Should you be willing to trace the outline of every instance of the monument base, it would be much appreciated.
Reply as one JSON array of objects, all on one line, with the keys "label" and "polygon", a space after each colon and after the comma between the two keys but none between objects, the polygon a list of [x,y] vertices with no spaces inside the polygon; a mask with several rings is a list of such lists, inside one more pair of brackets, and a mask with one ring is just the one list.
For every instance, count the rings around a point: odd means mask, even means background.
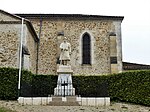
[{"label": "monument base", "polygon": [[58,75],[57,86],[54,90],[54,95],[57,96],[74,96],[75,94],[75,88],[73,88],[72,82],[72,78],[73,70],[71,70],[71,66],[65,65],[60,65],[57,71]]},{"label": "monument base", "polygon": [[58,75],[59,74],[64,73],[69,74],[73,74],[73,70],[72,70],[70,65],[59,65],[59,66],[57,70]]}]

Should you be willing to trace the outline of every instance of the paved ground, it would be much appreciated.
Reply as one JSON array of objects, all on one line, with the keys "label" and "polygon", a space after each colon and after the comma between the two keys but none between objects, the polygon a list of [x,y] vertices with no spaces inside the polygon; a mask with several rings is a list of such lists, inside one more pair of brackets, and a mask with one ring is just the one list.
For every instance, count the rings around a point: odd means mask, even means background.
[{"label": "paved ground", "polygon": [[96,107],[80,106],[26,106],[28,105],[23,106],[18,104],[17,101],[0,101],[0,107],[5,107],[18,112],[150,112],[150,107],[140,106],[142,105],[137,105],[122,103],[114,103],[116,102],[111,103],[111,105],[107,107]]}]

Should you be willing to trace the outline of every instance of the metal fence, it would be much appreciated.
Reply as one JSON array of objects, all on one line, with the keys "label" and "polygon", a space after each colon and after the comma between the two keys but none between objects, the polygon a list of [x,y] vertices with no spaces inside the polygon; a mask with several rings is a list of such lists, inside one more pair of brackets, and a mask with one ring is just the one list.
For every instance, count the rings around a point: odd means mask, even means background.
[{"label": "metal fence", "polygon": [[[52,95],[59,96],[66,96],[79,95],[83,97],[107,97],[109,96],[108,91],[108,86],[107,82],[102,82],[102,83],[97,85],[96,83],[94,86],[90,85],[90,81],[89,83],[89,87],[81,88],[80,85],[77,84],[75,85],[68,82],[62,82],[59,84],[57,84],[57,80],[56,82],[51,84],[51,83],[47,81],[48,82],[39,82],[37,86],[37,83],[33,82],[27,83],[28,82],[23,82],[21,83],[21,87],[20,96],[25,97],[47,97]],[[76,89],[74,91],[73,87]],[[74,85],[72,86],[70,85]],[[59,85],[59,88],[58,86]]]},{"label": "metal fence", "polygon": [[65,81],[61,80],[57,83],[57,86],[54,90],[54,95],[57,96],[71,96],[75,95],[75,89],[73,88],[73,84],[71,83],[72,82],[67,79],[66,81],[64,80]]}]

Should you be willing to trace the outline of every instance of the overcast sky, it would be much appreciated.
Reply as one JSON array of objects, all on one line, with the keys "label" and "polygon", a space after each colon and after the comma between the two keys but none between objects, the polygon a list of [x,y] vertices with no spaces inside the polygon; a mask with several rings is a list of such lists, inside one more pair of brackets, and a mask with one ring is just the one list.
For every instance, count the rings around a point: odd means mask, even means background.
[{"label": "overcast sky", "polygon": [[122,34],[123,54],[123,61],[136,63],[145,64],[150,64],[150,4],[150,0],[0,0],[0,9],[1,9],[10,13],[40,13],[61,14],[87,14],[98,15],[119,16],[123,16],[125,17],[122,23]]}]

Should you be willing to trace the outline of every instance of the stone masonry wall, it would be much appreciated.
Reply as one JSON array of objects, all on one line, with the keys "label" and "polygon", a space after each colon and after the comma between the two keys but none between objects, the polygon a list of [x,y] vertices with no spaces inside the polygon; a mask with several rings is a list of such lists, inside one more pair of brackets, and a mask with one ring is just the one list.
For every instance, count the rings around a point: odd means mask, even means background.
[{"label": "stone masonry wall", "polygon": [[[112,21],[102,20],[64,20],[45,19],[42,23],[42,29],[40,41],[39,64],[39,71],[37,71],[41,74],[56,74],[57,66],[56,62],[59,55],[59,44],[57,43],[60,43],[57,35],[59,31],[63,31],[65,36],[68,38],[68,42],[72,43],[71,44],[72,50],[71,61],[71,65],[74,72],[74,74],[90,75],[99,74],[105,74],[110,73],[110,52],[109,37],[109,33],[113,31],[114,31],[114,26],[112,23]],[[91,37],[92,51],[92,65],[82,65],[81,62],[81,47],[82,49],[81,43],[82,33],[83,35],[85,31],[86,32],[89,33]],[[40,24],[39,20],[34,19],[30,19],[37,33],[39,32]]]},{"label": "stone masonry wall", "polygon": [[[20,43],[21,29],[21,25],[19,24],[0,24],[0,67],[9,67],[18,68],[19,66],[19,47]],[[29,57],[29,64],[28,62],[29,69],[32,73],[36,73],[36,68],[37,48],[37,44],[34,39],[30,32],[26,26],[24,24],[23,43],[28,49],[30,54]],[[25,59],[24,61],[26,61]]]},{"label": "stone masonry wall", "polygon": [[[56,41],[57,33],[56,35],[55,30],[57,26],[53,26],[53,24],[54,23],[50,24],[46,21],[43,21],[42,32],[41,31],[40,44],[39,54],[38,69],[38,74],[56,74],[57,66],[56,62],[57,52],[57,39]],[[35,20],[37,21],[32,21],[32,23],[37,33],[38,34],[39,34],[39,30],[40,26],[39,20]]]},{"label": "stone masonry wall", "polygon": [[14,68],[18,67],[18,54],[19,56],[18,52],[19,40],[18,41],[20,34],[17,32],[19,32],[18,27],[18,25],[8,24],[0,24],[0,67],[16,67]]},{"label": "stone masonry wall", "polygon": [[36,43],[30,31],[27,29],[26,41],[26,45],[28,49],[30,54],[29,56],[29,60],[30,64],[29,62],[30,67],[30,71],[33,73],[36,73],[37,59],[37,41]]}]

